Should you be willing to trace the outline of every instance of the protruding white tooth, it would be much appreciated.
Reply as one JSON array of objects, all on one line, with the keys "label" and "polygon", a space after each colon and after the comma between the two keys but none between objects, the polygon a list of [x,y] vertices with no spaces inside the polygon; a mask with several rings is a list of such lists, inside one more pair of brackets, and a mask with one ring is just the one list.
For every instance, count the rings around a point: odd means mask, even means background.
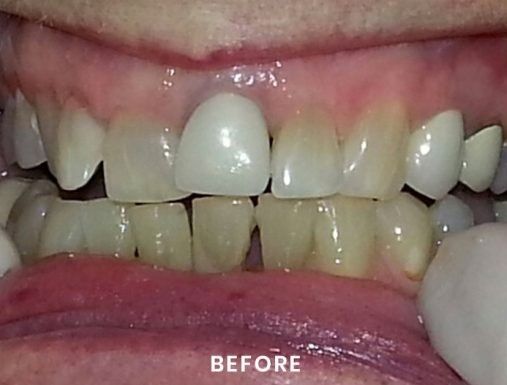
[{"label": "protruding white tooth", "polygon": [[4,229],[0,228],[0,277],[10,270],[17,267],[21,266],[21,260],[19,256],[18,252],[14,244]]},{"label": "protruding white tooth", "polygon": [[485,128],[476,133],[465,141],[463,161],[463,164],[460,176],[460,181],[474,191],[477,192],[485,191],[492,183],[498,166],[502,147],[502,127],[496,125]]},{"label": "protruding white tooth", "polygon": [[102,161],[103,142],[105,135],[105,129],[102,124],[95,119],[87,112],[85,108],[77,106],[74,101],[69,100],[62,111],[61,118],[57,131],[57,140],[55,164],[56,177],[60,186],[66,190],[75,190],[85,185],[92,177],[97,167]]},{"label": "protruding white tooth", "polygon": [[256,220],[260,230],[263,264],[266,269],[298,269],[303,267],[305,259],[311,256],[313,248],[313,229],[318,206],[314,200],[294,200],[278,199],[269,194],[260,195],[256,211]]},{"label": "protruding white tooth", "polygon": [[35,103],[35,107],[38,119],[39,127],[39,131],[41,136],[44,149],[47,159],[49,168],[53,175],[57,175],[57,166],[56,168],[58,149],[58,129],[60,121],[61,109],[59,105],[54,100],[40,95],[36,97]]},{"label": "protruding white tooth", "polygon": [[507,223],[507,201],[495,201],[493,204],[493,208],[496,222],[498,222]]},{"label": "protruding white tooth", "polygon": [[43,228],[41,232],[38,256],[43,257],[62,252],[81,252],[86,251],[84,234],[81,219],[84,202],[64,200],[58,198],[53,200],[46,215]]},{"label": "protruding white tooth", "polygon": [[248,196],[261,194],[265,189],[269,181],[270,165],[269,138],[265,120],[258,106],[252,101],[244,97],[230,93],[220,93],[202,103],[194,112],[188,121],[182,136],[176,163],[176,184],[181,190],[199,193],[221,195]]},{"label": "protruding white tooth", "polygon": [[507,224],[494,223],[477,226],[463,232],[449,236],[443,242],[438,251],[425,276],[419,296],[419,307],[432,344],[449,365],[459,373],[467,383],[475,385],[503,385],[507,383],[507,330],[505,326],[507,319],[507,259],[504,251],[506,247]]},{"label": "protruding white tooth", "polygon": [[433,199],[442,199],[456,184],[462,167],[462,153],[464,134],[463,115],[458,111],[450,110],[438,114],[427,122],[419,129],[412,133],[410,137],[407,154],[407,176],[406,183],[415,190]]},{"label": "protruding white tooth", "polygon": [[301,198],[324,197],[338,193],[341,177],[341,156],[336,129],[330,116],[323,112],[315,111],[304,111],[299,115],[286,122],[281,129],[276,138],[273,145],[271,166],[272,172],[272,194],[279,198]]},{"label": "protruding white tooth", "polygon": [[306,264],[308,268],[317,270],[340,276],[365,277],[371,268],[371,261],[375,248],[375,206],[373,201],[365,199],[336,196],[318,202],[318,210],[314,230],[314,255],[308,258]]},{"label": "protruding white tooth", "polygon": [[395,265],[399,267],[410,280],[421,280],[427,268],[430,258],[432,243],[432,228],[429,213],[426,206],[408,193],[402,193],[392,200],[377,203],[376,214],[376,224],[377,244],[380,250],[384,253],[385,257],[393,260]]},{"label": "protruding white tooth", "polygon": [[7,178],[0,180],[0,226],[5,227],[7,223],[10,213],[15,203],[20,196],[30,185],[31,181],[27,179],[15,178]]},{"label": "protruding white tooth", "polygon": [[13,141],[15,154],[17,162],[21,168],[32,168],[44,163],[47,159],[42,143],[37,116],[34,108],[26,99],[19,89],[16,93],[16,109],[14,121]]},{"label": "protruding white tooth", "polygon": [[339,191],[344,195],[370,198],[387,199],[396,195],[401,189],[405,180],[405,164],[403,156],[406,150],[408,135],[408,120],[405,109],[396,103],[391,105],[384,105],[369,111],[364,114],[344,141],[343,150],[344,157],[343,172],[343,183]]},{"label": "protruding white tooth", "polygon": [[183,204],[179,203],[168,203],[170,204],[148,205],[143,205],[131,207],[128,213],[132,223],[138,251],[139,257],[143,261],[162,266],[166,266],[174,269],[187,271],[192,269],[191,239],[190,228],[187,212]]},{"label": "protruding white tooth", "polygon": [[498,195],[503,193],[507,191],[507,142],[504,142],[502,148],[500,158],[498,166],[494,180],[491,186],[491,191]]},{"label": "protruding white tooth", "polygon": [[2,156],[3,159],[7,165],[11,165],[16,162],[16,158],[14,150],[14,126],[16,106],[16,102],[14,97],[9,96],[6,103],[5,107],[1,116],[0,135],[1,142]]},{"label": "protruding white tooth", "polygon": [[474,225],[474,217],[472,209],[464,202],[458,198],[452,195],[447,195],[441,200],[434,203],[430,209],[434,237],[438,244],[448,235],[468,229]]},{"label": "protruding white tooth", "polygon": [[174,179],[174,163],[179,143],[179,136],[166,126],[143,119],[119,115],[111,123],[106,138],[104,149],[104,169],[107,194],[111,199],[124,202],[160,202],[180,199],[191,194],[182,191],[177,188]]},{"label": "protruding white tooth", "polygon": [[193,245],[194,267],[197,272],[224,272],[239,268],[244,261],[250,246],[251,233],[254,226],[253,203],[247,198],[214,197],[196,199],[192,200],[193,230]]}]

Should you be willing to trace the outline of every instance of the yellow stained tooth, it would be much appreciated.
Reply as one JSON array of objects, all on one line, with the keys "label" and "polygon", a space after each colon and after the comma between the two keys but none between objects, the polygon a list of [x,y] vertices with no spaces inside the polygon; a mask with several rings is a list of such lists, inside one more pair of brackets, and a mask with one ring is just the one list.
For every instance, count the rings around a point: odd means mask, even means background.
[{"label": "yellow stained tooth", "polygon": [[158,204],[134,206],[129,209],[128,214],[132,222],[135,237],[140,260],[161,266],[165,266],[179,270],[192,270],[191,240],[190,227],[187,213],[183,204],[179,203],[169,203],[167,204]]},{"label": "yellow stained tooth", "polygon": [[193,247],[194,267],[197,272],[224,272],[240,268],[244,261],[250,246],[251,233],[254,227],[254,209],[250,198],[216,197],[199,198],[192,201],[193,229]]},{"label": "yellow stained tooth", "polygon": [[366,277],[372,267],[372,259],[375,249],[375,206],[373,201],[365,199],[338,196],[318,201],[318,211],[314,231],[314,254],[305,262],[308,268],[317,270],[340,276]]},{"label": "yellow stained tooth", "polygon": [[266,269],[298,269],[303,267],[305,259],[312,254],[313,242],[313,231],[315,216],[317,212],[317,206],[315,200],[298,200],[278,199],[269,194],[265,194],[259,197],[259,202],[256,208],[256,220],[260,230],[263,264]]},{"label": "yellow stained tooth", "polygon": [[429,211],[425,205],[407,193],[402,193],[392,200],[377,203],[376,216],[377,245],[387,258],[393,258],[395,262],[410,279],[421,280],[429,263],[432,244],[432,228]]},{"label": "yellow stained tooth", "polygon": [[17,200],[22,194],[30,185],[31,181],[27,179],[17,178],[7,178],[0,180],[0,226],[5,227],[12,209],[15,204]]}]

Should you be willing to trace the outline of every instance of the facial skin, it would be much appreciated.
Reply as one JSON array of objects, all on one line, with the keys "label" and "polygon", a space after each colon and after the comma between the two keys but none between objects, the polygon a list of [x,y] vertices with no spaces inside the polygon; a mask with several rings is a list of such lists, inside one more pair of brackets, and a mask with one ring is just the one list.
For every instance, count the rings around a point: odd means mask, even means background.
[{"label": "facial skin", "polygon": [[[5,310],[0,317],[0,363],[0,383],[21,385],[73,383],[83,385],[102,382],[168,384],[173,375],[183,385],[198,379],[201,384],[213,383],[217,379],[208,375],[207,359],[214,349],[227,353],[259,352],[281,343],[286,352],[303,352],[305,373],[301,376],[273,376],[219,377],[222,383],[263,383],[373,385],[423,385],[431,378],[432,385],[463,383],[434,353],[417,318],[417,311],[411,299],[377,283],[309,275],[293,276],[279,275],[243,278],[237,274],[205,278],[168,271],[157,271],[128,262],[114,263],[109,258],[96,260],[79,254],[75,260],[60,255],[47,263],[27,268],[0,280],[0,308]],[[507,32],[507,2],[495,0],[416,0],[402,1],[349,0],[287,1],[273,7],[273,1],[223,0],[150,0],[141,2],[132,0],[91,1],[77,0],[0,0],[0,11],[83,37],[107,52],[107,58],[131,56],[138,66],[166,66],[203,71],[225,71],[239,65],[268,64],[276,60],[301,60],[301,66],[310,65],[315,57],[398,43],[418,44],[425,40],[502,34]],[[23,30],[26,36],[36,35],[32,26]],[[269,279],[277,280],[273,290],[284,295],[273,295]],[[323,348],[312,352],[313,341],[318,341]],[[369,298],[374,298],[375,305],[364,305]],[[53,361],[61,365],[55,369],[51,367]],[[300,285],[307,282],[308,293]],[[32,53],[25,44],[19,46]],[[182,366],[189,368],[181,375]]]}]

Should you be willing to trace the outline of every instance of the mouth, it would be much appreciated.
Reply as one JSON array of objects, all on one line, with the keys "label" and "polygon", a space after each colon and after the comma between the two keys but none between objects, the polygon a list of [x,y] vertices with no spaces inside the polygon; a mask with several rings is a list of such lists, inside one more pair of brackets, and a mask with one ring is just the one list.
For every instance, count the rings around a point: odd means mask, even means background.
[{"label": "mouth", "polygon": [[[330,29],[333,3],[313,14],[322,27],[312,32],[310,19],[298,28],[280,27],[285,34],[275,32],[273,16],[264,15],[264,24],[237,16],[247,7],[239,1],[226,11],[236,15],[233,25],[211,18],[201,31],[192,29],[201,16],[198,12],[186,27],[176,22],[170,32],[162,28],[153,6],[137,17],[131,4],[114,2],[92,23],[88,7],[83,18],[56,2],[43,5],[24,3],[14,11],[4,4],[0,20],[1,95],[3,110],[0,137],[3,175],[0,181],[1,273],[6,273],[0,282],[0,378],[8,384],[67,383],[165,383],[175,375],[179,383],[229,383],[458,384],[475,377],[448,347],[434,309],[460,315],[432,289],[446,282],[437,265],[471,239],[498,239],[490,235],[505,229],[501,223],[477,226],[487,222],[507,222],[507,148],[504,144],[506,65],[505,12],[495,12],[486,3],[474,11],[464,5],[452,17],[434,13],[434,25],[421,17],[429,5],[383,16],[365,3],[367,26],[351,23],[358,8],[349,8],[339,28]],[[302,355],[300,373],[256,372],[210,374],[209,360],[211,355]],[[428,339],[415,301],[424,280],[420,307],[434,344],[453,369],[438,356]],[[300,9],[293,3],[286,18],[297,20]],[[241,34],[217,34],[241,27]],[[174,11],[187,5],[163,4]],[[120,22],[120,8],[129,22]],[[26,19],[44,19],[46,26]],[[472,246],[460,254],[479,251]],[[51,362],[63,363],[56,371]]]}]

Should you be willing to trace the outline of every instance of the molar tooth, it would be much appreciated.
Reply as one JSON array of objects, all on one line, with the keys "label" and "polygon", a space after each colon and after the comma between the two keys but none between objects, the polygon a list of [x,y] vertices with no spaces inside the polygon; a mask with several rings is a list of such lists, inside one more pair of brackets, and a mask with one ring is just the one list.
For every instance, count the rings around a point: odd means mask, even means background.
[{"label": "molar tooth", "polygon": [[135,206],[129,209],[128,215],[132,222],[134,235],[136,240],[139,256],[141,260],[161,266],[165,266],[179,270],[192,270],[191,240],[190,227],[187,213],[183,204],[179,203],[168,203],[170,204],[146,205]]},{"label": "molar tooth", "polygon": [[365,199],[335,196],[328,199],[318,201],[318,211],[315,218],[314,237],[314,254],[307,259],[306,264],[308,268],[322,271],[336,275],[356,277],[365,277],[371,268],[371,261],[375,248],[375,206],[373,201]]},{"label": "molar tooth", "polygon": [[472,136],[465,141],[463,163],[460,177],[460,181],[476,192],[481,192],[487,189],[493,182],[499,161],[502,147],[502,126],[494,125],[483,129]]},{"label": "molar tooth", "polygon": [[495,201],[493,204],[493,208],[496,221],[496,222],[507,223],[507,201]]},{"label": "molar tooth", "polygon": [[86,249],[87,253],[110,255],[121,257],[132,258],[135,256],[135,242],[131,228],[131,224],[127,212],[129,206],[117,204],[105,198],[83,202],[81,212],[81,220]]},{"label": "molar tooth", "polygon": [[183,132],[176,162],[176,184],[181,190],[207,194],[245,196],[262,194],[268,184],[270,168],[269,138],[265,120],[258,106],[247,98],[232,93],[224,93],[216,95],[202,103],[193,113],[187,123]]},{"label": "molar tooth", "polygon": [[62,252],[81,252],[86,251],[85,246],[85,240],[81,218],[84,202],[64,200],[57,198],[52,201],[46,216],[41,234],[39,246],[38,257],[43,257]]},{"label": "molar tooth", "polygon": [[8,271],[21,265],[21,261],[16,247],[5,230],[2,228],[0,228],[0,278]]},{"label": "molar tooth", "polygon": [[385,252],[385,257],[394,259],[394,262],[398,264],[407,277],[413,280],[421,280],[429,263],[430,255],[432,244],[432,230],[430,218],[428,210],[424,204],[409,194],[402,193],[392,200],[377,203],[376,214],[376,224],[377,244],[381,250]]},{"label": "molar tooth", "polygon": [[507,191],[507,142],[505,142],[502,147],[500,159],[496,173],[495,177],[491,186],[491,191],[495,194],[499,195]]},{"label": "molar tooth", "polygon": [[473,212],[467,204],[458,198],[452,195],[446,195],[443,199],[436,202],[430,207],[430,212],[433,228],[434,237],[438,244],[448,235],[468,229],[474,225],[474,217]]},{"label": "molar tooth", "polygon": [[209,197],[192,200],[193,230],[193,247],[194,267],[197,272],[224,272],[240,268],[250,247],[251,234],[254,226],[254,210],[252,202],[247,198],[219,197]]},{"label": "molar tooth", "polygon": [[160,202],[184,198],[190,194],[177,189],[174,179],[174,163],[179,142],[177,134],[163,125],[154,123],[147,120],[120,115],[112,121],[107,135],[104,150],[104,169],[107,194],[111,199],[124,202]]},{"label": "molar tooth", "polygon": [[324,197],[338,193],[341,176],[341,154],[335,127],[330,117],[325,113],[313,110],[304,112],[285,123],[278,134],[273,144],[271,165],[272,169],[272,194],[279,198],[301,198]]},{"label": "molar tooth", "polygon": [[17,162],[21,168],[32,168],[44,163],[47,159],[42,142],[37,116],[34,108],[26,99],[19,89],[16,93],[16,109],[14,121],[13,138],[14,150]]},{"label": "molar tooth", "polygon": [[16,161],[16,156],[14,150],[14,125],[16,110],[16,102],[13,96],[9,96],[6,102],[5,107],[1,116],[0,134],[2,153],[2,157],[7,165],[13,165]]},{"label": "molar tooth", "polygon": [[451,110],[438,114],[427,122],[419,129],[412,133],[409,140],[407,155],[407,184],[415,190],[433,199],[441,199],[457,184],[462,164],[462,151],[464,134],[463,117],[459,111]]},{"label": "molar tooth", "polygon": [[403,156],[406,149],[408,134],[408,120],[405,109],[400,104],[392,104],[378,107],[365,113],[357,123],[344,142],[343,149],[344,158],[343,171],[343,183],[339,192],[345,195],[369,198],[387,199],[396,195],[401,189],[404,183],[405,175]]},{"label": "molar tooth", "polygon": [[7,223],[10,213],[17,200],[21,195],[30,185],[31,181],[27,179],[15,178],[8,178],[0,180],[0,227],[6,227]]},{"label": "molar tooth", "polygon": [[295,200],[277,199],[270,194],[264,194],[259,197],[259,201],[255,213],[260,233],[263,263],[266,269],[298,269],[303,267],[305,259],[311,256],[313,248],[313,230],[317,206],[315,200]]}]

